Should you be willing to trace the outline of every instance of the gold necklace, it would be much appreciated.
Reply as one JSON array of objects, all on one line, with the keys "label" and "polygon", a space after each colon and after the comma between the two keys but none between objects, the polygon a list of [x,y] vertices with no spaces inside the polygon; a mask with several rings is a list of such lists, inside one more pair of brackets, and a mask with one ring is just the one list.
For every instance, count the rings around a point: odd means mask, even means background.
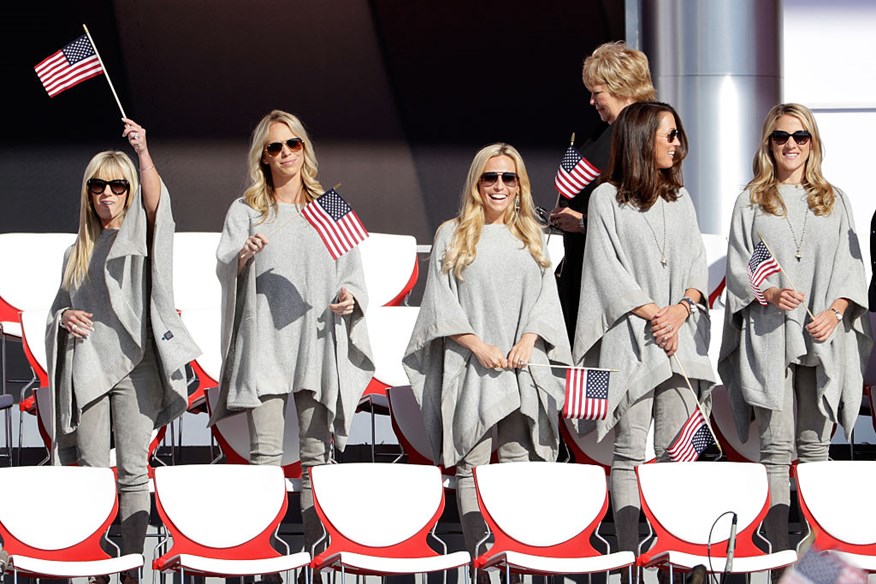
[{"label": "gold necklace", "polygon": [[788,216],[788,211],[785,212],[785,217],[795,243],[796,251],[795,257],[798,262],[801,260],[802,256],[801,250],[805,236],[805,232],[810,209],[807,203],[806,210],[802,227],[801,236],[799,242],[798,242],[795,231]]},{"label": "gold necklace", "polygon": [[668,259],[666,255],[666,228],[665,201],[660,197],[663,223],[663,244],[661,245],[651,224],[643,212],[642,216],[651,232],[661,256],[660,261],[663,267],[666,267],[668,263]]}]

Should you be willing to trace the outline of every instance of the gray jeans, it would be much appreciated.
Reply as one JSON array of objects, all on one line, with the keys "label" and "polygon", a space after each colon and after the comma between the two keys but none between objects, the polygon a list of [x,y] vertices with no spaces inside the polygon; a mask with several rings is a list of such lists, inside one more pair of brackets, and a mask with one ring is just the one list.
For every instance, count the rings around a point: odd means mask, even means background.
[{"label": "gray jeans", "polygon": [[654,444],[656,460],[663,462],[668,460],[667,450],[696,406],[694,396],[681,375],[675,374],[630,406],[615,426],[615,440],[611,474],[611,493],[615,524],[620,549],[637,552],[640,503],[635,467],[645,462],[647,439],[652,420],[654,421]]},{"label": "gray jeans", "polygon": [[472,471],[475,466],[489,464],[495,445],[500,463],[537,460],[531,438],[528,418],[517,410],[500,421],[464,456],[456,466],[457,491],[457,504],[466,547],[472,557],[476,556],[476,546],[486,533],[486,525],[479,510],[475,485]]},{"label": "gray jeans", "polygon": [[754,411],[759,431],[761,456],[760,462],[766,466],[769,479],[771,506],[790,504],[790,485],[789,472],[795,444],[799,462],[827,461],[828,457],[830,438],[833,425],[818,409],[815,368],[791,364],[786,371],[782,410],[776,411],[755,407]]},{"label": "gray jeans", "polygon": [[89,467],[110,467],[111,432],[115,443],[119,494],[119,514],[121,529],[121,549],[123,554],[143,552],[150,507],[148,467],[149,447],[156,419],[162,407],[163,390],[153,344],[150,338],[140,364],[106,394],[83,409],[79,426],[75,433],[79,455],[79,464]]},{"label": "gray jeans", "polygon": [[[302,489],[300,500],[306,550],[311,551],[312,547],[322,536],[323,530],[313,506],[312,490],[309,469],[314,466],[328,463],[330,459],[331,430],[328,419],[329,412],[325,406],[315,400],[313,391],[303,391],[293,392],[297,414],[299,431],[299,457],[302,468]],[[264,397],[260,406],[246,412],[250,435],[250,461],[255,464],[281,465],[283,454],[283,440],[288,394]]]}]

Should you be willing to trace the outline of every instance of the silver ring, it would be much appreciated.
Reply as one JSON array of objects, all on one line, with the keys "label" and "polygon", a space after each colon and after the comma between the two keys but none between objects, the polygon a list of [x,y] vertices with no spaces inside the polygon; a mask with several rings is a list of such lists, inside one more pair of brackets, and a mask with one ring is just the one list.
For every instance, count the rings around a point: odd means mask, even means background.
[{"label": "silver ring", "polygon": [[131,135],[132,139],[136,140],[139,139],[139,134],[137,133],[132,133]]},{"label": "silver ring", "polygon": [[78,328],[76,324],[72,324],[70,328],[71,328],[72,331],[76,331]]},{"label": "silver ring", "polygon": [[518,361],[518,365],[520,366],[523,366],[525,364],[524,359],[523,361],[522,359]]},{"label": "silver ring", "polygon": [[667,328],[668,331],[671,332],[673,331],[673,325],[670,323]]}]

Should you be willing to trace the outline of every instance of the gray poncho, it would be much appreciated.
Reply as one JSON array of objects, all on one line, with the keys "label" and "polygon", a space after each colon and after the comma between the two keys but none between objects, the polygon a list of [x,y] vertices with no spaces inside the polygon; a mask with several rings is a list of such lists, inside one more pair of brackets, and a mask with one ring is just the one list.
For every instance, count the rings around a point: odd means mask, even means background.
[{"label": "gray poncho", "polygon": [[[88,404],[107,393],[142,360],[145,344],[154,338],[163,386],[163,409],[155,422],[157,427],[167,424],[185,411],[187,404],[185,365],[199,355],[200,351],[183,324],[175,308],[172,277],[174,224],[169,195],[163,183],[150,248],[147,243],[148,223],[140,192],[136,194],[117,234],[113,237],[114,230],[104,230],[94,249],[86,281],[72,293],[60,287],[49,315],[46,338],[49,381],[54,401],[56,426],[61,434],[69,434],[78,426],[81,410]],[[59,325],[61,315],[67,307],[93,312],[94,332],[85,340],[77,340]],[[73,247],[65,253],[65,267]]]},{"label": "gray poncho", "polygon": [[[600,441],[633,403],[676,373],[682,373],[675,358],[670,359],[654,339],[649,322],[631,313],[635,308],[652,303],[662,307],[679,302],[687,289],[697,289],[707,299],[707,266],[704,247],[690,195],[683,187],[676,202],[669,203],[660,199],[644,213],[630,204],[620,205],[616,199],[617,188],[606,182],[594,191],[588,209],[588,235],[585,248],[581,294],[573,355],[576,364],[620,370],[611,376],[606,421],[579,421],[578,430],[583,434],[593,431],[594,423]],[[704,300],[678,331],[679,343],[676,355],[706,410],[710,408],[710,393],[715,381],[715,374],[708,356],[710,337],[710,320]],[[661,262],[661,248],[667,260],[666,267]]]},{"label": "gray poncho", "polygon": [[[364,316],[367,304],[363,269],[357,247],[334,261],[316,230],[301,216],[295,205],[279,204],[268,220],[262,223],[260,213],[238,198],[231,206],[227,214],[217,253],[217,274],[221,282],[223,301],[222,334],[223,363],[218,408],[213,414],[210,423],[239,411],[260,406],[262,396],[288,394],[294,391],[312,391],[316,400],[327,408],[337,447],[343,450],[357,403],[375,371]],[[266,234],[270,242],[246,266],[238,277],[238,255],[246,239],[256,233]],[[356,306],[353,315],[340,317],[330,311],[328,305],[334,302],[343,286],[355,297]]]},{"label": "gray poncho", "polygon": [[[805,191],[801,186],[781,185],[779,191],[787,207],[787,217],[767,214],[751,202],[748,190],[739,195],[733,211],[727,259],[727,295],[726,318],[718,368],[722,379],[729,390],[740,437],[747,440],[752,406],[781,411],[785,372],[790,363],[816,368],[820,410],[833,423],[842,423],[848,438],[857,418],[862,394],[863,373],[872,343],[867,307],[867,285],[864,266],[850,207],[844,193],[836,191],[836,201],[829,216],[817,216],[808,210]],[[771,305],[762,306],[755,300],[747,275],[748,263],[761,236],[806,300],[794,311],[784,312]],[[847,298],[850,302],[843,319],[826,342],[816,343],[804,329],[809,320],[805,306],[817,315],[839,298]],[[773,274],[761,286],[761,291],[772,287],[792,287],[785,275]],[[802,238],[801,259],[795,259],[797,244]]]},{"label": "gray poncho", "polygon": [[538,364],[558,363],[569,364],[571,356],[554,277],[550,269],[541,268],[521,242],[503,225],[484,225],[476,249],[477,257],[463,272],[462,281],[441,270],[442,259],[456,229],[456,221],[448,221],[436,233],[424,297],[403,364],[422,409],[433,450],[442,465],[453,466],[487,433],[501,420],[518,409],[529,419],[532,439],[538,458],[555,461],[558,447],[558,411],[563,407],[565,370],[546,367],[497,371],[483,368],[471,352],[447,336],[471,333],[507,353],[525,332],[539,335],[530,362]]}]

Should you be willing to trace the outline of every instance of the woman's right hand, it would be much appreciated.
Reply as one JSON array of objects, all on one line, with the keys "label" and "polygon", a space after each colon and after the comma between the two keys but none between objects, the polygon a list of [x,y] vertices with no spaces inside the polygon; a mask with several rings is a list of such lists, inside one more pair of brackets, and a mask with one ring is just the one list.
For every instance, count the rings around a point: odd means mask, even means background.
[{"label": "woman's right hand", "polygon": [[256,234],[249,236],[246,240],[238,255],[238,274],[241,271],[248,261],[258,253],[261,252],[268,243],[268,238],[264,235],[260,233],[256,233]]},{"label": "woman's right hand", "polygon": [[82,310],[72,309],[67,309],[62,313],[61,320],[61,324],[70,334],[79,339],[86,339],[93,330],[93,322],[92,320],[93,314]]},{"label": "woman's right hand", "polygon": [[497,347],[484,342],[474,334],[466,333],[467,334],[451,335],[449,338],[471,351],[475,356],[484,368],[497,370],[508,367],[508,361],[504,353]]},{"label": "woman's right hand", "polygon": [[795,310],[805,298],[804,294],[791,288],[780,288],[773,286],[763,292],[763,294],[768,303],[773,305],[780,310],[785,311]]}]

